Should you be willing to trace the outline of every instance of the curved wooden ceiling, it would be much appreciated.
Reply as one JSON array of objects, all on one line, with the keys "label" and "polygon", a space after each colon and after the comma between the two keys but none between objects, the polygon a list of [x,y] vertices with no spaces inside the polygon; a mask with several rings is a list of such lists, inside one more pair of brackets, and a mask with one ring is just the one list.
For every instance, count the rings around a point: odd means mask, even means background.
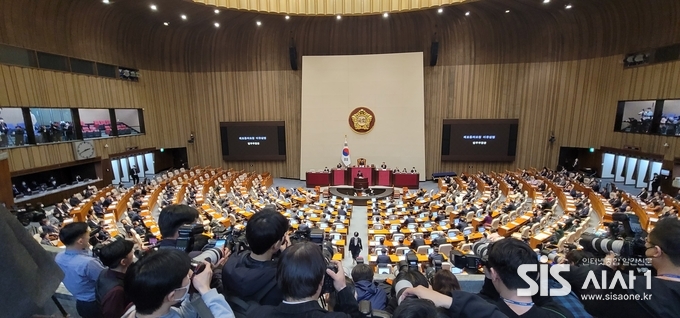
[{"label": "curved wooden ceiling", "polygon": [[420,10],[450,5],[473,2],[478,0],[188,0],[190,1],[220,8],[249,11],[295,15],[327,16],[328,15],[370,15]]}]

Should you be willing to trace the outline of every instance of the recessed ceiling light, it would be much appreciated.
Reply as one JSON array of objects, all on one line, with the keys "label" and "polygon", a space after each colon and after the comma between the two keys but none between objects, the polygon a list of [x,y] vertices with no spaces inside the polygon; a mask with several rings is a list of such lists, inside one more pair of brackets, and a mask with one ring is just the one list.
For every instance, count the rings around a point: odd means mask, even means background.
[{"label": "recessed ceiling light", "polygon": [[182,16],[181,14],[181,19],[183,20],[187,20],[187,16],[183,14]]},{"label": "recessed ceiling light", "polygon": [[167,22],[162,23],[166,26],[169,26],[169,23]]},{"label": "recessed ceiling light", "polygon": [[572,5],[570,4],[568,4],[564,7],[567,9],[571,9],[572,7]]},{"label": "recessed ceiling light", "polygon": [[510,10],[506,10],[505,13],[510,13]]},{"label": "recessed ceiling light", "polygon": [[220,27],[220,24],[217,22],[215,22],[214,25],[217,29],[218,28]]},{"label": "recessed ceiling light", "polygon": [[544,5],[545,4],[550,3],[551,0],[543,0]]},{"label": "recessed ceiling light", "polygon": [[215,14],[219,14],[220,12],[220,10],[219,9],[215,9],[214,12]]},{"label": "recessed ceiling light", "polygon": [[101,1],[105,4],[109,4],[111,2],[108,0],[103,0]]},{"label": "recessed ceiling light", "polygon": [[286,15],[285,18],[287,20],[291,19],[290,18],[290,16]]},{"label": "recessed ceiling light", "polygon": [[469,16],[470,15],[470,11],[467,11],[465,14],[465,16]]},{"label": "recessed ceiling light", "polygon": [[443,8],[439,8],[437,12],[439,13],[443,13]]},{"label": "recessed ceiling light", "polygon": [[383,12],[383,17],[386,18],[389,16],[389,13],[385,12],[384,14]]},{"label": "recessed ceiling light", "polygon": [[156,11],[157,10],[157,6],[152,4],[153,5],[150,5],[151,10]]},{"label": "recessed ceiling light", "polygon": [[259,26],[261,26],[262,23],[260,21],[256,21],[256,25]]},{"label": "recessed ceiling light", "polygon": [[337,15],[336,18],[338,20],[340,20],[342,18],[341,15]]}]

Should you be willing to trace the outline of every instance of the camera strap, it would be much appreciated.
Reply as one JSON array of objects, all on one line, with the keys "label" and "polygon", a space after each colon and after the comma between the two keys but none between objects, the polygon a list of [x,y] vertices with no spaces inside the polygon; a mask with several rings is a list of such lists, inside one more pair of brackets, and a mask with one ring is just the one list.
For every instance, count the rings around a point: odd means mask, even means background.
[{"label": "camera strap", "polygon": [[197,296],[199,297],[197,297],[191,301],[191,304],[197,313],[200,318],[215,318],[214,316],[200,295]]}]

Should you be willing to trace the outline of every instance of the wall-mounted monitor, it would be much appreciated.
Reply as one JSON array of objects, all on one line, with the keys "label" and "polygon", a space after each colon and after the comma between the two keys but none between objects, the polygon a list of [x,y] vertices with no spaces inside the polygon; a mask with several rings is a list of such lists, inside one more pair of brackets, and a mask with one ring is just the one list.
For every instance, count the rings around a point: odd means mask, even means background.
[{"label": "wall-mounted monitor", "polygon": [[512,162],[515,158],[517,143],[518,125],[519,119],[446,119],[443,121],[442,140],[442,161],[481,161]]},{"label": "wall-mounted monitor", "polygon": [[286,159],[285,121],[259,121],[257,122],[220,122],[220,129],[223,160],[227,161],[282,161]]}]

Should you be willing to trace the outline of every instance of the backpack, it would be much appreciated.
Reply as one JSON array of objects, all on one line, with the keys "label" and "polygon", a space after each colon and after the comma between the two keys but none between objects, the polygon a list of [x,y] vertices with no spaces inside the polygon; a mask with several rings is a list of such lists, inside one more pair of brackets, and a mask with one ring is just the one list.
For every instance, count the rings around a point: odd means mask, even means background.
[{"label": "backpack", "polygon": [[236,318],[247,318],[249,313],[262,305],[259,304],[264,297],[276,284],[276,280],[272,280],[263,287],[258,293],[253,296],[251,300],[245,300],[235,296],[226,296],[225,298],[228,303],[233,311]]}]

